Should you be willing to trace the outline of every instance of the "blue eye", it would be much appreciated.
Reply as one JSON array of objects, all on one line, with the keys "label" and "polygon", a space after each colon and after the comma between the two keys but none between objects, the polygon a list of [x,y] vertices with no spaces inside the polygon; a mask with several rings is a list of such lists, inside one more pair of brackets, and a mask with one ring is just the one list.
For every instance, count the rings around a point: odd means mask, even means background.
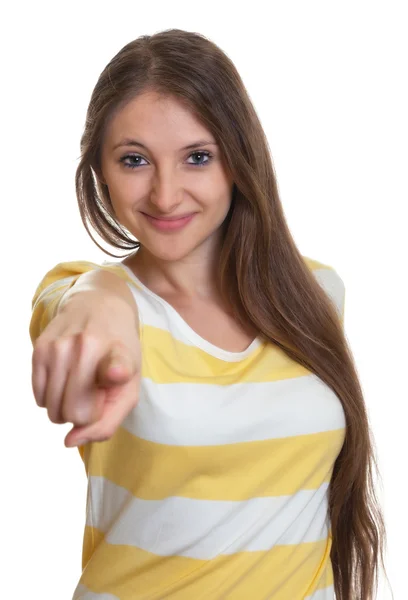
[{"label": "blue eye", "polygon": [[[145,160],[143,157],[137,154],[128,154],[119,160],[127,168],[134,169],[142,165],[139,163],[129,163],[125,162],[126,159]],[[195,151],[189,156],[206,156],[207,160],[203,162],[195,163],[188,163],[188,164],[199,167],[204,166],[209,163],[213,159],[213,155],[207,151]]]},{"label": "blue eye", "polygon": [[204,162],[196,163],[190,163],[188,164],[193,164],[196,166],[203,166],[207,164],[212,161],[213,156],[210,152],[206,151],[194,151],[190,156],[198,155],[201,156],[205,156],[209,159]]},{"label": "blue eye", "polygon": [[138,162],[137,164],[133,163],[128,164],[130,163],[124,162],[128,159],[140,159],[144,160],[141,156],[133,154],[128,154],[120,159],[120,162],[122,162],[124,166],[128,168],[133,169],[140,166],[140,165]]}]

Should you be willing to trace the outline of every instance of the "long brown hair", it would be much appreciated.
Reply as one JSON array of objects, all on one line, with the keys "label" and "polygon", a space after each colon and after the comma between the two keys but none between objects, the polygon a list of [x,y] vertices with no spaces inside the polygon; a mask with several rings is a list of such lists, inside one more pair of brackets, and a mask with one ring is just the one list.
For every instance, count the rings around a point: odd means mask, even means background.
[{"label": "long brown hair", "polygon": [[266,339],[280,347],[288,356],[314,373],[333,389],[342,403],[346,418],[346,438],[333,470],[329,492],[329,506],[332,536],[331,559],[337,600],[373,600],[377,589],[379,560],[384,571],[385,527],[373,480],[374,470],[379,474],[366,408],[353,357],[345,336],[341,319],[296,246],[285,220],[267,139],[242,81],[233,63],[215,44],[201,34],[171,28],[150,36],[142,36],[124,46],[103,70],[92,93],[81,143],[81,156],[76,175],[76,190],[82,220],[91,238],[108,255],[118,257],[100,245],[93,235],[89,225],[108,243],[118,249],[133,251],[141,245],[115,218],[107,186],[101,182],[100,155],[105,129],[112,116],[128,101],[149,89],[183,101],[216,138],[234,181],[231,208],[224,225],[225,237],[220,260],[219,281],[220,289],[234,310],[236,317],[244,326],[250,324]]}]

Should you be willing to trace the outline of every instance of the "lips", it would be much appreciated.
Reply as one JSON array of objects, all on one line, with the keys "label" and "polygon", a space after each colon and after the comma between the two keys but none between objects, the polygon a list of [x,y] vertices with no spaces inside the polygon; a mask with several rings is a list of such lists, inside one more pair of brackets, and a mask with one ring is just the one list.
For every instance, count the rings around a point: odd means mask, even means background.
[{"label": "lips", "polygon": [[190,213],[182,215],[179,215],[171,217],[159,217],[152,215],[146,214],[148,213],[142,213],[144,214],[147,216],[148,216],[157,220],[166,221],[174,221],[187,218],[188,217],[193,215],[195,213]]},{"label": "lips", "polygon": [[156,218],[149,215],[145,213],[142,213],[146,219],[152,226],[161,231],[174,231],[182,229],[185,226],[193,219],[196,213],[191,213],[187,215],[168,218]]}]

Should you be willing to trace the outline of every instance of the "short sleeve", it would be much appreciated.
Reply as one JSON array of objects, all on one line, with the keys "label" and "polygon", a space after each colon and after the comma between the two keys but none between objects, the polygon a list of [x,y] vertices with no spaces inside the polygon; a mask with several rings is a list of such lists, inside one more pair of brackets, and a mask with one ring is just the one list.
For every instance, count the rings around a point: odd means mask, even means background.
[{"label": "short sleeve", "polygon": [[116,274],[127,282],[131,288],[135,284],[124,269],[118,264],[113,263],[99,264],[87,261],[71,261],[59,263],[46,273],[38,285],[32,300],[32,312],[29,330],[31,340],[33,344],[55,315],[60,301],[62,297],[75,283],[80,276],[85,273],[94,270],[107,270]]},{"label": "short sleeve", "polygon": [[88,271],[95,269],[100,268],[98,264],[85,261],[72,261],[58,264],[48,271],[44,276],[37,287],[32,300],[32,311],[29,329],[30,337],[33,344],[54,316],[56,312],[59,302],[66,291],[75,284],[79,276]]},{"label": "short sleeve", "polygon": [[312,271],[316,279],[332,301],[339,315],[344,330],[345,302],[345,285],[342,278],[334,267],[308,257],[304,256],[305,261],[307,265]]},{"label": "short sleeve", "polygon": [[335,306],[340,317],[341,322],[344,329],[345,303],[345,285],[343,280],[335,269],[331,267],[329,270],[329,273],[327,277],[327,285],[326,289]]},{"label": "short sleeve", "polygon": [[333,267],[328,266],[321,269],[317,269],[314,273],[322,287],[326,292],[333,303],[339,315],[343,327],[344,329],[345,303],[345,285],[343,280],[338,273]]}]

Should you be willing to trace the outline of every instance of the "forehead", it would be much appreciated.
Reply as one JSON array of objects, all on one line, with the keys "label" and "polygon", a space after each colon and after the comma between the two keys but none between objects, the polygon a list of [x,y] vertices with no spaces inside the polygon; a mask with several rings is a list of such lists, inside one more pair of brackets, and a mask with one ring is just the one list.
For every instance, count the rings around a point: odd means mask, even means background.
[{"label": "forehead", "polygon": [[183,135],[193,136],[209,134],[208,130],[199,120],[192,110],[177,97],[160,95],[155,92],[145,92],[127,102],[117,109],[106,129],[106,137],[112,142],[118,141],[117,138],[132,135],[153,139],[165,135],[171,135],[180,140]]}]

